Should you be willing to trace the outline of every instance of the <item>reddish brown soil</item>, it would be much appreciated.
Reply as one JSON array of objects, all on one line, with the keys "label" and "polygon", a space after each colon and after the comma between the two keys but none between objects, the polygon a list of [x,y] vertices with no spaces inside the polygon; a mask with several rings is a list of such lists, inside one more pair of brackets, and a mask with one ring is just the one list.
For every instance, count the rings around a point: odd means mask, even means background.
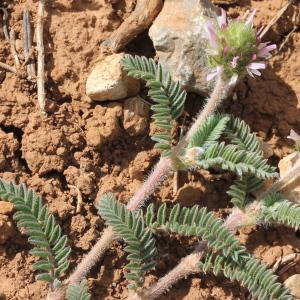
[{"label": "reddish brown soil", "polygon": [[[37,191],[46,201],[69,237],[74,250],[72,256],[72,268],[76,265],[101,234],[104,225],[93,206],[97,193],[112,191],[122,202],[126,202],[138,187],[157,159],[158,151],[152,150],[153,144],[147,134],[132,137],[124,129],[122,123],[123,110],[122,101],[106,103],[90,103],[85,94],[85,81],[99,54],[99,46],[122,22],[131,12],[135,4],[134,0],[113,1],[103,0],[57,0],[48,2],[45,23],[46,66],[47,80],[46,87],[50,113],[47,117],[41,116],[37,104],[36,84],[0,70],[0,178],[23,182]],[[236,89],[237,100],[228,99],[222,109],[246,120],[259,135],[272,146],[274,153],[271,159],[274,164],[286,154],[292,152],[292,145],[286,138],[291,127],[300,133],[300,33],[298,28],[288,39],[277,54],[272,58],[270,65],[260,79],[245,78]],[[2,205],[0,212],[0,299],[42,299],[47,293],[46,285],[35,281],[31,265],[34,260],[28,253],[30,246],[26,241],[26,236],[16,231],[11,218],[12,210]],[[179,201],[187,205],[197,203],[205,206],[223,216],[230,212],[230,205],[224,191],[232,181],[229,175],[215,176],[205,172],[200,174],[192,173],[179,173],[179,192],[175,200],[173,194],[173,180],[169,179],[155,195],[155,201]],[[280,228],[246,228],[238,233],[238,237],[250,251],[270,266],[279,258],[291,253],[300,253],[300,240],[291,229]],[[116,243],[100,264],[93,269],[88,281],[94,299],[124,299],[127,294],[123,270],[126,260],[121,244]],[[248,292],[237,284],[208,274],[190,278],[177,284],[163,299],[248,299]],[[191,250],[188,241],[170,238],[158,241],[159,253],[157,270],[147,277],[147,285],[164,274]],[[286,1],[280,0],[255,0],[219,1],[233,16],[250,8],[258,8],[256,23],[267,24]],[[266,38],[277,43],[279,47],[299,20],[299,5],[293,4],[270,30]],[[22,11],[26,5],[34,17],[37,9],[37,0],[16,1],[10,0],[9,21],[19,39],[22,25]],[[129,45],[129,49],[139,53],[154,53],[145,33],[138,41]],[[13,65],[13,60],[8,45],[1,34],[0,49],[0,61]],[[192,94],[186,107],[188,113],[200,108],[202,99]],[[300,273],[300,263],[298,258],[293,266],[281,275],[281,281],[296,273]],[[78,186],[84,202],[81,213],[76,213],[77,191],[69,185]]]}]

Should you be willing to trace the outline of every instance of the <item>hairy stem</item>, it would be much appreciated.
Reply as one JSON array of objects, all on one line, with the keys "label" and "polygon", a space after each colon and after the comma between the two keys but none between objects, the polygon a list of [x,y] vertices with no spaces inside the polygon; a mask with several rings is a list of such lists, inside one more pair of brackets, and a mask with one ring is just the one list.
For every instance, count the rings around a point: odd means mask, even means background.
[{"label": "hairy stem", "polygon": [[157,164],[154,168],[150,175],[147,179],[137,191],[127,204],[127,208],[132,211],[139,209],[151,195],[155,191],[156,187],[162,183],[166,178],[168,174],[172,171],[172,163],[170,158],[166,157],[161,157],[161,158]]},{"label": "hairy stem", "polygon": [[[132,211],[139,209],[154,191],[173,170],[172,161],[170,158],[162,157],[153,170],[147,179],[133,196],[128,203],[127,208]],[[78,282],[83,279],[94,264],[100,260],[106,249],[110,247],[115,235],[112,228],[108,227],[105,233],[105,238],[101,237],[81,263],[79,265],[75,271],[66,282],[68,283],[73,282]],[[199,115],[184,139],[176,147],[175,151],[180,151],[186,144],[189,138],[194,134],[198,127],[202,125],[209,116],[210,114],[214,113],[216,109],[227,92],[228,88],[228,83],[222,80],[221,75],[218,79],[212,95],[208,100],[203,110]]]},{"label": "hairy stem", "polygon": [[[156,165],[150,175],[140,188],[134,195],[130,200],[128,205],[128,209],[133,210],[140,208],[145,202],[166,177],[166,176],[170,174],[173,169],[172,163],[171,159],[165,158],[161,158],[160,162]],[[205,122],[210,115],[214,113],[224,97],[227,93],[229,86],[228,82],[223,80],[221,73],[218,78],[214,89],[211,95],[203,109],[198,115],[195,121],[183,139],[177,145],[174,150],[177,152],[179,152],[185,147],[189,140],[195,133],[200,126]]]},{"label": "hairy stem", "polygon": [[256,200],[246,207],[244,211],[237,208],[233,209],[232,213],[228,216],[225,222],[225,226],[229,229],[234,232],[240,227],[249,225],[253,225],[257,223],[260,213],[263,207],[263,199],[269,195],[280,191],[299,177],[300,171],[300,164],[298,163],[292,167],[286,174],[273,184],[270,188],[265,191],[261,192],[256,195]]},{"label": "hairy stem", "polygon": [[112,227],[107,227],[103,232],[101,237],[94,246],[91,250],[83,259],[72,274],[71,275],[64,283],[69,284],[80,283],[85,277],[89,272],[94,265],[100,260],[106,251],[106,250],[110,248],[112,243],[114,239],[114,233]]},{"label": "hairy stem", "polygon": [[214,113],[221,102],[227,94],[229,87],[230,87],[228,82],[223,79],[222,74],[220,74],[217,79],[216,84],[212,93],[202,111],[200,111],[195,121],[187,133],[185,139],[185,141],[189,141],[189,140],[195,133],[202,124],[206,121],[208,117]]},{"label": "hairy stem", "polygon": [[201,259],[205,253],[207,249],[205,241],[197,245],[197,250],[191,254],[188,255],[182,259],[178,265],[163,277],[159,279],[157,283],[154,284],[147,289],[143,291],[140,295],[136,294],[128,298],[131,300],[139,300],[137,299],[150,300],[155,299],[167,291],[177,282],[182,279],[186,278],[190,275],[200,272],[202,270],[198,267],[198,263]]}]

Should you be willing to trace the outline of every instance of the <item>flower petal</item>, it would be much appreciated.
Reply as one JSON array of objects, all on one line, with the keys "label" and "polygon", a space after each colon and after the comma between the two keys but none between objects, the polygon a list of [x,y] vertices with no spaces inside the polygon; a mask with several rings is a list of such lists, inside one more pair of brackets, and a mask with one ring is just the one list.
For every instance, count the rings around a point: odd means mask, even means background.
[{"label": "flower petal", "polygon": [[254,17],[256,13],[257,9],[254,9],[253,11],[247,19],[245,23],[247,25],[253,26],[253,23]]},{"label": "flower petal", "polygon": [[209,39],[210,44],[213,48],[217,48],[218,46],[217,39],[218,41],[217,35],[213,26],[211,22],[207,21],[205,25],[206,34],[208,41]]},{"label": "flower petal", "polygon": [[253,78],[255,78],[251,71],[252,70],[247,67],[246,69],[249,75]]},{"label": "flower petal", "polygon": [[261,72],[256,69],[251,69],[251,73],[258,76],[261,76]]},{"label": "flower petal", "polygon": [[238,56],[234,56],[236,57],[233,57],[231,64],[233,68],[236,68],[238,63],[238,61],[240,57]]},{"label": "flower petal", "polygon": [[291,128],[289,136],[287,136],[287,138],[295,141],[296,142],[300,140],[300,135],[299,135],[292,129]]},{"label": "flower petal", "polygon": [[264,69],[266,68],[266,64],[262,62],[252,62],[254,63],[250,63],[247,67],[252,70]]},{"label": "flower petal", "polygon": [[260,43],[258,46],[258,50],[260,50],[264,48],[270,44],[270,42],[262,42],[264,43]]},{"label": "flower petal", "polygon": [[227,20],[226,11],[223,9],[221,9],[221,16],[217,17],[217,21],[220,27],[220,28],[224,28],[227,24]]},{"label": "flower petal", "polygon": [[266,46],[258,51],[257,56],[260,57],[266,58],[270,56],[270,52],[276,49],[278,47],[274,44]]},{"label": "flower petal", "polygon": [[206,79],[208,80],[206,81],[210,81],[214,78],[221,73],[223,68],[220,66],[215,67],[217,68],[212,69],[212,72],[208,74],[207,75]]}]

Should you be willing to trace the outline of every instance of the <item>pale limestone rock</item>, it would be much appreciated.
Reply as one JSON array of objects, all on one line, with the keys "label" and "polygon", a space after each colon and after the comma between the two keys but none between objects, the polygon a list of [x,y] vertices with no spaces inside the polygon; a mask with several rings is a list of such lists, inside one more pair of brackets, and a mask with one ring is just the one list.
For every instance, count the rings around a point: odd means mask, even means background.
[{"label": "pale limestone rock", "polygon": [[[300,164],[300,154],[299,152],[295,152],[293,153],[288,155],[282,159],[280,161],[278,165],[280,173],[280,177],[283,177],[287,172],[291,170],[291,168],[295,166],[296,164]],[[300,175],[298,178],[286,186],[282,191],[282,192],[289,200],[300,204]]]},{"label": "pale limestone rock", "polygon": [[149,111],[149,105],[148,105],[142,101],[144,100],[140,97],[138,95],[137,97],[133,97],[125,100],[123,110],[124,113],[123,118],[123,126],[125,130],[130,134],[128,135],[135,136],[141,134],[145,131],[148,125]]},{"label": "pale limestone rock", "polygon": [[300,298],[300,274],[296,274],[292,276],[285,280],[284,285],[289,289],[291,294],[297,298]]},{"label": "pale limestone rock", "polygon": [[130,96],[134,96],[138,93],[140,86],[139,81],[131,77],[127,76],[125,71],[123,71],[121,65],[121,61],[124,56],[124,53],[117,54],[113,54],[106,57],[95,66],[91,72],[87,79],[86,86],[86,93],[91,99],[96,101],[117,100]]},{"label": "pale limestone rock", "polygon": [[163,9],[154,22],[149,31],[150,38],[151,38],[158,55],[159,61],[163,66],[166,71],[169,71],[175,80],[179,80],[187,90],[201,94],[208,94],[214,83],[207,83],[206,76],[209,71],[206,51],[207,47],[207,41],[204,37],[204,26],[206,20],[216,21],[217,13],[217,9],[209,0],[165,0]]},{"label": "pale limestone rock", "polygon": [[6,201],[0,201],[0,214],[7,215],[11,214],[13,211],[13,204],[10,203]]}]

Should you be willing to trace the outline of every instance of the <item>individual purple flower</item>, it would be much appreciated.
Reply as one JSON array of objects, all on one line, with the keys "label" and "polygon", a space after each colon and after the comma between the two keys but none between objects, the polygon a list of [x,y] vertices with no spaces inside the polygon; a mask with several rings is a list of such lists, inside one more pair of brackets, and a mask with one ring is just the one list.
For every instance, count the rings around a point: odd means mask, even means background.
[{"label": "individual purple flower", "polygon": [[290,131],[289,137],[288,135],[287,138],[293,140],[295,143],[295,147],[296,151],[300,152],[300,135],[296,133],[292,128]]},{"label": "individual purple flower", "polygon": [[257,54],[257,57],[266,58],[268,58],[272,55],[269,53],[277,48],[275,44],[269,45],[267,45],[271,42],[267,42],[265,43],[260,43],[258,47],[258,51],[259,50]]},{"label": "individual purple flower", "polygon": [[210,81],[211,80],[218,75],[220,75],[221,74],[223,70],[222,66],[218,66],[213,69],[211,71],[207,76],[207,81]]},{"label": "individual purple flower", "polygon": [[290,131],[289,137],[288,135],[287,138],[292,140],[296,142],[299,142],[300,140],[300,135],[296,133],[292,128]]},{"label": "individual purple flower", "polygon": [[249,75],[254,78],[254,75],[260,76],[261,75],[260,71],[257,70],[261,69],[265,69],[266,68],[266,64],[262,62],[258,62],[256,63],[250,63],[246,68]]},{"label": "individual purple flower", "polygon": [[235,56],[232,61],[232,63],[231,63],[233,68],[236,68],[238,64],[238,61],[240,57],[239,56]]},{"label": "individual purple flower", "polygon": [[205,27],[206,35],[210,47],[207,52],[211,71],[207,76],[207,81],[211,80],[222,73],[228,77],[231,83],[236,82],[238,77],[247,73],[252,77],[261,75],[260,69],[261,70],[266,68],[266,64],[260,60],[269,58],[271,55],[271,51],[276,50],[276,45],[267,42],[262,44],[261,40],[263,33],[263,27],[258,30],[253,27],[253,22],[256,11],[251,12],[247,18],[239,18],[232,20],[227,19],[225,10],[222,9],[221,15],[217,19],[217,25],[213,25],[211,22],[207,22]]}]

